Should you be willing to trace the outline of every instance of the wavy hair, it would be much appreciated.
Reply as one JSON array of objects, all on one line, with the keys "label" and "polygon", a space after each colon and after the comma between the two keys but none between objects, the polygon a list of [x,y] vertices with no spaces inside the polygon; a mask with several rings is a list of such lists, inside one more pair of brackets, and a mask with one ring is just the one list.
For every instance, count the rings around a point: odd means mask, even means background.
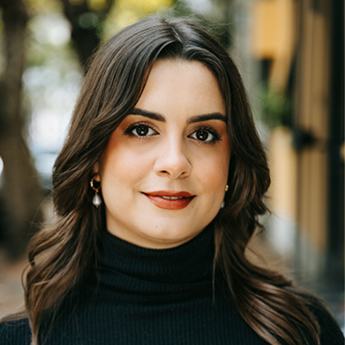
[{"label": "wavy hair", "polygon": [[267,212],[263,197],[270,184],[270,179],[265,152],[254,125],[243,82],[236,66],[226,50],[206,32],[190,22],[180,19],[164,19],[151,17],[129,26],[117,34],[104,45],[94,57],[84,81],[65,144],[55,163],[53,174],[53,202],[59,221],[52,227],[41,231],[33,239],[29,248],[29,269],[26,277],[25,292],[25,303],[32,331],[32,344],[38,344],[38,337],[45,310],[56,310],[64,298],[73,288],[85,271],[95,261],[98,235],[105,224],[104,205],[96,210],[91,203],[93,192],[89,185],[94,164],[99,160],[106,147],[112,133],[135,106],[146,83],[150,70],[157,59],[178,59],[200,62],[210,70],[216,78],[225,101],[231,149],[228,184],[229,188],[225,201],[226,207],[220,211],[215,220],[216,242],[215,266],[220,266],[240,314],[253,330],[270,344],[303,345],[307,333],[319,344],[319,333],[318,324],[306,305],[306,301],[287,288],[292,284],[277,273],[257,267],[247,260],[245,254],[246,248],[256,229],[261,226],[257,217]]}]

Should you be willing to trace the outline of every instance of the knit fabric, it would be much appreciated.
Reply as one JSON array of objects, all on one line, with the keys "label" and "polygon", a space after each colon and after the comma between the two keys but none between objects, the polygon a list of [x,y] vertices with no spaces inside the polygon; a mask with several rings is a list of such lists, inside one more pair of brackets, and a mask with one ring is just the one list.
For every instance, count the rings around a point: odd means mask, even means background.
[{"label": "knit fabric", "polygon": [[[213,286],[214,229],[210,226],[192,240],[178,247],[161,250],[147,249],[130,244],[104,231],[100,248],[98,262],[82,280],[72,295],[66,298],[53,323],[48,312],[41,328],[40,344],[59,345],[93,344],[134,345],[142,344],[153,345],[176,345],[180,344],[211,345],[268,345],[243,320],[236,309],[227,287],[220,274],[215,275],[215,289]],[[0,345],[29,345],[31,337],[27,319],[0,324]],[[316,314],[322,329],[322,345],[339,345],[344,343],[340,330],[326,311],[322,309]]]}]

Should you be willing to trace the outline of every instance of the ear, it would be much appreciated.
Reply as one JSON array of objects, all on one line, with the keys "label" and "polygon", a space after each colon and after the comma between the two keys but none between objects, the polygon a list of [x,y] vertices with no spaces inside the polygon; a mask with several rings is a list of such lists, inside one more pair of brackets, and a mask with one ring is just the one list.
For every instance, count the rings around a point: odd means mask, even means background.
[{"label": "ear", "polygon": [[99,164],[100,163],[96,162],[93,167],[93,176],[95,176],[95,180],[99,182],[100,181],[99,168]]}]

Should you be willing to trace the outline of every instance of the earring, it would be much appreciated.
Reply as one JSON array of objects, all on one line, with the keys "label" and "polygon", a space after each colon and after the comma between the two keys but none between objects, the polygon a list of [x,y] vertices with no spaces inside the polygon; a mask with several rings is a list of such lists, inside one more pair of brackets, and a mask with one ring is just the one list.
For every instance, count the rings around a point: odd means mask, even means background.
[{"label": "earring", "polygon": [[[94,175],[90,182],[91,189],[92,188],[95,192],[95,194],[92,200],[93,205],[97,208],[101,205],[102,201],[101,197],[98,194],[99,188],[100,190],[100,185],[97,187],[96,188],[94,182],[95,182],[95,177],[99,175],[97,174],[95,175]],[[100,182],[98,181],[96,181],[96,182]]]},{"label": "earring", "polygon": [[[225,206],[225,202],[224,199],[221,205],[221,209],[223,209]],[[227,192],[229,188],[229,187],[227,184],[225,187],[225,192]]]}]

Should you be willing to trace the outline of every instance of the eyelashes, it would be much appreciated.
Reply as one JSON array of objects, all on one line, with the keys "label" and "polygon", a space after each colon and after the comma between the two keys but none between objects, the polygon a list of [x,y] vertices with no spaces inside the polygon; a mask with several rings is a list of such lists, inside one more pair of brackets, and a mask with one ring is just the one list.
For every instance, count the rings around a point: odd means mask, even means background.
[{"label": "eyelashes", "polygon": [[219,134],[213,127],[209,126],[204,126],[199,128],[190,135],[189,136],[189,137],[202,142],[209,143],[215,143],[221,141],[221,137]]},{"label": "eyelashes", "polygon": [[[210,126],[201,126],[192,132],[188,137],[198,141],[206,144],[210,144],[218,142],[222,140],[220,135],[217,130]],[[138,122],[140,123],[135,123],[130,125],[123,133],[128,136],[133,137],[140,139],[143,139],[160,134],[153,128],[149,124]]]},{"label": "eyelashes", "polygon": [[133,123],[135,124],[131,124],[125,131],[124,134],[130,136],[134,137],[143,138],[150,136],[156,135],[159,133],[150,126],[144,123]]}]

